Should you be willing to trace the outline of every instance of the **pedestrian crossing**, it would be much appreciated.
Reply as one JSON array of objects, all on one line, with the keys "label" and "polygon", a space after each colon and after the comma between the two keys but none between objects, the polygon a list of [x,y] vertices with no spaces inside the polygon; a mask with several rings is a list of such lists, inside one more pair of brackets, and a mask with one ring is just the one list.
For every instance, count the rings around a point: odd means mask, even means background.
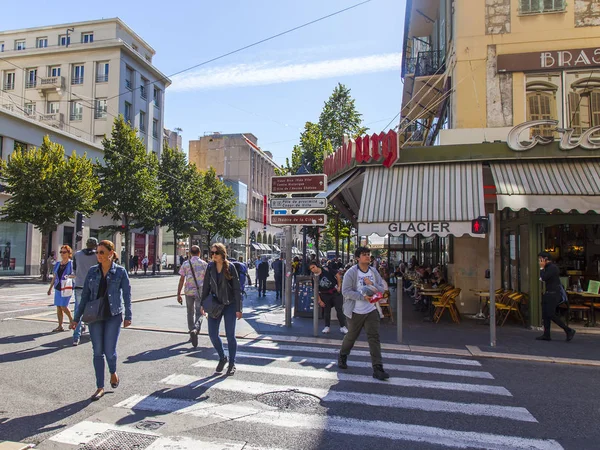
[{"label": "pedestrian crossing", "polygon": [[[348,370],[338,370],[336,362],[338,348],[266,341],[240,342],[236,359],[237,373],[232,377],[214,373],[217,357],[207,340],[204,347],[181,373],[173,373],[159,380],[154,392],[135,392],[92,419],[81,422],[50,438],[52,443],[90,449],[101,439],[108,439],[112,433],[142,436],[150,443],[140,449],[270,449],[397,448],[401,449],[456,448],[561,450],[559,442],[547,438],[536,418],[476,360],[468,358],[432,356],[398,352],[384,352],[384,366],[391,376],[386,382],[373,379],[368,351],[357,348],[348,358]],[[142,430],[131,423],[131,417],[150,418],[164,425],[155,430]]]}]

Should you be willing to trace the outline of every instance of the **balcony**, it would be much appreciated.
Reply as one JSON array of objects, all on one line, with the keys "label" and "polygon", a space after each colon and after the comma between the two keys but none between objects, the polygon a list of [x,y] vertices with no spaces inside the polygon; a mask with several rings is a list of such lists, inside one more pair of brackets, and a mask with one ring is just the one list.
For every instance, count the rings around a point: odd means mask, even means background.
[{"label": "balcony", "polygon": [[108,79],[109,75],[107,74],[98,74],[100,75],[96,75],[96,83],[104,83],[108,82]]},{"label": "balcony", "polygon": [[5,82],[3,85],[3,90],[14,90],[15,85],[14,82]]},{"label": "balcony", "polygon": [[39,120],[44,123],[59,129],[63,129],[64,123],[64,117],[62,113],[50,113],[46,114],[39,114]]},{"label": "balcony", "polygon": [[445,70],[445,53],[441,51],[423,51],[418,53],[417,57],[406,57],[403,72],[403,76],[412,75],[416,77],[443,74]]},{"label": "balcony", "polygon": [[51,77],[40,77],[36,87],[41,95],[48,93],[53,91],[60,94],[64,91],[65,85],[65,78],[61,76],[53,76]]},{"label": "balcony", "polygon": [[96,109],[95,112],[95,116],[94,114],[95,119],[106,119],[107,115],[107,110],[105,109]]},{"label": "balcony", "polygon": [[146,89],[144,85],[141,85],[140,88],[140,95],[142,99],[146,100],[147,98],[147,93]]},{"label": "balcony", "polygon": [[81,121],[83,117],[83,114],[81,113],[71,113],[70,116],[70,121]]},{"label": "balcony", "polygon": [[37,85],[37,80],[33,80],[35,81],[27,81],[25,84],[25,88],[27,89],[31,89],[36,87]]}]

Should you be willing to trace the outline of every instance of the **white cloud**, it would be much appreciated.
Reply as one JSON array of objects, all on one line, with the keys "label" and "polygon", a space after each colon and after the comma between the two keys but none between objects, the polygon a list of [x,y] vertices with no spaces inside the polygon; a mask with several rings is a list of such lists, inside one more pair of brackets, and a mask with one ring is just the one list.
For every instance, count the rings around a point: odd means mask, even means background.
[{"label": "white cloud", "polygon": [[369,56],[315,62],[278,64],[268,62],[223,66],[212,69],[205,69],[173,77],[173,83],[169,89],[171,91],[205,90],[225,87],[275,84],[306,80],[313,80],[343,76],[399,70],[401,63],[401,53],[389,53]]}]

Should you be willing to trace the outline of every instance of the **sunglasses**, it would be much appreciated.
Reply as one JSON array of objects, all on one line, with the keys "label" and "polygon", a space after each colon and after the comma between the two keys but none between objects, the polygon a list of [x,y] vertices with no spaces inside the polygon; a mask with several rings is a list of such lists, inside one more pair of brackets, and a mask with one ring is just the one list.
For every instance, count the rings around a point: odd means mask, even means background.
[{"label": "sunglasses", "polygon": [[219,252],[217,251],[210,251],[210,254],[213,255],[219,254]]},{"label": "sunglasses", "polygon": [[69,252],[66,251],[61,251],[58,253],[65,254]]},{"label": "sunglasses", "polygon": [[97,254],[102,255],[104,255],[108,253],[104,251],[103,251],[97,251]]}]

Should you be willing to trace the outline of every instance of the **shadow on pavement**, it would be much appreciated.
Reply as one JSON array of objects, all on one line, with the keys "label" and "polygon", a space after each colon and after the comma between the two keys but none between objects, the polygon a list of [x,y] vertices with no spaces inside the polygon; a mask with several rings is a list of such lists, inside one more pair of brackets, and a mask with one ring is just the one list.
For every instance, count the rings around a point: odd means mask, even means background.
[{"label": "shadow on pavement", "polygon": [[183,354],[191,353],[198,350],[188,346],[182,347],[187,344],[184,342],[180,343],[174,344],[163,348],[150,350],[139,353],[138,354],[129,356],[123,363],[126,364],[131,364],[146,361],[155,361],[169,358]]},{"label": "shadow on pavement", "polygon": [[33,341],[40,337],[46,336],[50,333],[33,333],[35,334],[23,335],[19,336],[15,335],[7,336],[0,338],[0,345],[5,344],[15,344]]},{"label": "shadow on pavement", "polygon": [[16,441],[20,441],[34,435],[44,433],[55,432],[65,427],[65,425],[53,425],[77,413],[82,410],[90,404],[90,400],[86,399],[62,407],[54,410],[38,414],[11,419],[0,416],[0,435],[2,439]]},{"label": "shadow on pavement", "polygon": [[38,347],[34,347],[29,349],[20,350],[13,352],[0,355],[0,363],[15,362],[38,357],[50,354],[67,347],[71,347],[73,342],[72,336],[69,332],[67,337],[61,340],[43,344]]}]

